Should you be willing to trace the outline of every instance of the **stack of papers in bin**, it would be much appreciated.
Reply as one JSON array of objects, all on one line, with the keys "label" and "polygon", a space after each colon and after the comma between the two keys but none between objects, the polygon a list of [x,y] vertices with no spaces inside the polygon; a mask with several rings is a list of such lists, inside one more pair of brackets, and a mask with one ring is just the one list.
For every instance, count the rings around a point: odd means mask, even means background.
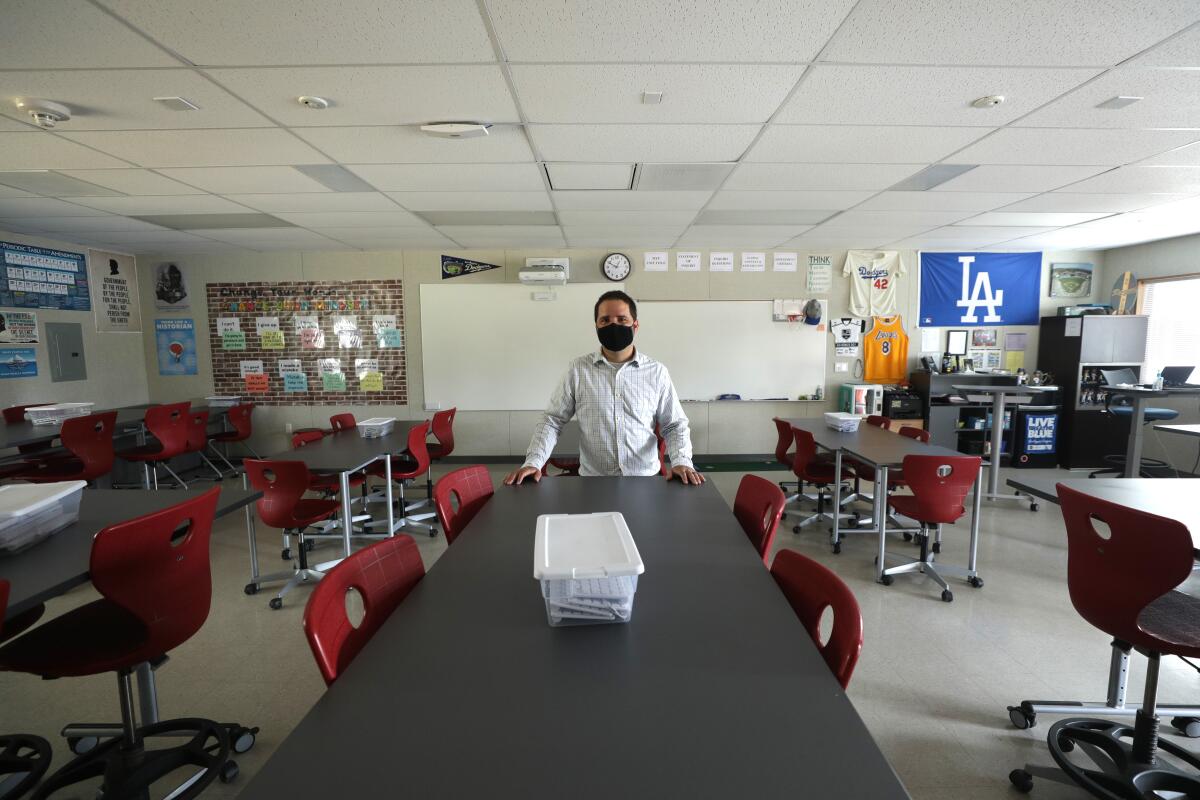
[{"label": "stack of papers in bin", "polygon": [[843,412],[826,412],[824,416],[826,424],[830,427],[841,432],[852,432],[857,431],[862,417]]},{"label": "stack of papers in bin", "polygon": [[556,622],[565,619],[581,619],[603,621],[628,621],[631,617],[636,584],[636,575],[615,577],[549,581],[544,586],[550,615]]}]

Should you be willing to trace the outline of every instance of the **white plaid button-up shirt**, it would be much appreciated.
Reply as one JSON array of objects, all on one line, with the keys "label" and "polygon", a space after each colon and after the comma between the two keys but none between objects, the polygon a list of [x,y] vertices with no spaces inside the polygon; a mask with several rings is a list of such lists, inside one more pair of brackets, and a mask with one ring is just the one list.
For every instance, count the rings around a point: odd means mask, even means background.
[{"label": "white plaid button-up shirt", "polygon": [[586,476],[645,476],[658,474],[660,466],[654,429],[657,422],[666,442],[671,465],[692,467],[692,450],[688,420],[683,410],[666,367],[645,354],[636,352],[633,359],[620,365],[612,364],[598,351],[574,359],[557,387],[541,420],[535,428],[523,466],[542,468],[551,455],[563,426],[573,417],[578,417],[581,430],[580,451],[580,474]]}]

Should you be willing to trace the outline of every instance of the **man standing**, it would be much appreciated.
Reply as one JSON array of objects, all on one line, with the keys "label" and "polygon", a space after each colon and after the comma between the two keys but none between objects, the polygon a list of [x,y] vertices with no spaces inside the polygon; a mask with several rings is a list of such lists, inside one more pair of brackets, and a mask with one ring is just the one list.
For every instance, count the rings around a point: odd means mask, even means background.
[{"label": "man standing", "polygon": [[632,341],[639,326],[635,301],[623,291],[604,292],[595,305],[594,319],[601,350],[574,359],[567,369],[531,439],[524,464],[505,478],[505,484],[521,483],[527,476],[540,481],[542,467],[550,457],[564,424],[577,415],[581,430],[580,450],[581,476],[646,476],[658,474],[660,468],[655,431],[656,423],[667,444],[671,467],[667,479],[677,478],[686,485],[699,485],[706,479],[693,468],[689,426],[666,367],[635,348]]}]

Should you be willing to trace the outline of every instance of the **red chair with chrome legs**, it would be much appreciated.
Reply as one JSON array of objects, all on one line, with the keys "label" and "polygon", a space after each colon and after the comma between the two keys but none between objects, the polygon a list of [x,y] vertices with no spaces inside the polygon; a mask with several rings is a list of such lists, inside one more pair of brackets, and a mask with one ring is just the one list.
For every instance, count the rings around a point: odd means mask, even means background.
[{"label": "red chair with chrome legs", "polygon": [[[33,403],[4,408],[1,412],[6,425],[16,425],[25,422],[24,415],[27,408],[51,404],[49,403]],[[31,444],[21,445],[16,448],[20,455],[35,459],[51,450],[53,445],[53,440],[49,440]],[[27,469],[28,462],[18,462],[18,463],[0,466],[0,479],[10,478]]]},{"label": "red chair with chrome legs", "polygon": [[[784,549],[777,554],[770,571],[835,677],[844,689],[848,686],[863,644],[863,624],[860,608],[853,593],[837,575],[823,565],[792,550]],[[828,639],[822,645],[821,619],[827,608],[833,610],[833,625]]]},{"label": "red chair with chrome legs", "polygon": [[235,428],[231,431],[222,431],[209,436],[209,446],[228,467],[236,472],[236,467],[229,461],[227,452],[223,452],[215,445],[223,443],[228,451],[228,445],[235,443],[240,443],[256,458],[260,457],[248,442],[253,433],[252,418],[254,407],[253,403],[244,403],[229,408],[226,412],[226,418]]},{"label": "red chair with chrome legs", "polygon": [[[51,745],[44,738],[27,734],[0,734],[0,797],[4,800],[16,800],[36,784],[49,768],[52,757]],[[40,605],[28,612],[6,622],[5,617],[10,589],[9,581],[0,579],[0,643],[12,638],[32,625],[44,613],[44,606]]]},{"label": "red chair with chrome legs", "polygon": [[[119,678],[122,734],[77,757],[43,782],[36,796],[45,797],[86,780],[104,777],[103,797],[132,798],[149,796],[150,786],[185,769],[191,783],[171,797],[194,798],[219,775],[224,781],[236,775],[236,765],[229,761],[231,726],[195,717],[136,725],[132,673],[144,664],[156,662],[192,637],[203,625],[209,615],[211,592],[209,541],[219,490],[215,489],[158,512],[107,527],[94,537],[88,573],[101,598],[46,622],[0,648],[0,670],[33,674],[48,679],[96,675],[115,670]],[[174,739],[187,741],[184,745],[151,749],[146,743]]]},{"label": "red chair with chrome legs", "polygon": [[[277,528],[297,537],[297,563],[292,571],[260,579],[259,583],[286,578],[285,586],[268,602],[271,609],[281,609],[284,596],[301,583],[320,580],[324,575],[321,564],[310,568],[307,556],[310,548],[306,546],[305,532],[309,527],[333,517],[340,508],[340,502],[330,499],[304,498],[310,486],[310,474],[306,465],[299,461],[245,459],[243,465],[247,478],[253,488],[264,493],[255,505],[260,518],[266,525]],[[249,595],[258,591],[258,584],[250,584],[245,587]]]},{"label": "red chair with chrome legs", "polygon": [[37,483],[42,483],[72,480],[92,481],[111,472],[115,457],[113,442],[117,411],[111,411],[64,420],[60,430],[60,439],[68,454],[50,457],[34,462],[26,462],[23,469],[10,476],[17,479]]},{"label": "red chair with chrome legs", "polygon": [[[454,407],[443,411],[436,412],[433,417],[431,431],[436,441],[427,445],[427,450],[432,464],[439,462],[453,453],[454,445],[453,423],[458,409]],[[432,478],[432,468],[427,474],[427,498],[433,498],[434,488]]]},{"label": "red chair with chrome legs", "polygon": [[205,452],[207,448],[209,440],[208,428],[210,412],[207,410],[196,412],[189,412],[188,425],[188,433],[186,453],[194,453],[199,456],[210,469],[215,473],[217,482],[223,480],[224,475],[208,457]]},{"label": "red chair with chrome legs", "polygon": [[754,475],[745,475],[740,482],[735,498],[733,512],[741,526],[765,564],[768,562],[771,547],[786,501],[785,496],[778,486],[767,480]]},{"label": "red chair with chrome legs", "polygon": [[[398,535],[357,551],[332,568],[310,596],[304,615],[303,626],[315,659],[327,685],[332,685],[381,626],[424,576],[425,570],[417,545],[409,535]],[[356,623],[349,618],[347,611],[347,595],[352,591],[358,593],[363,609],[362,619]]]},{"label": "red chair with chrome legs", "polygon": [[447,545],[451,544],[478,512],[494,494],[494,487],[489,473],[485,466],[475,465],[453,471],[439,479],[434,488],[434,504],[438,519],[444,531]]},{"label": "red chair with chrome legs", "polygon": [[182,455],[187,450],[189,430],[189,402],[152,406],[145,412],[144,425],[156,441],[125,450],[117,451],[116,456],[124,460],[144,464],[144,488],[158,488],[158,467],[162,466],[182,488],[186,489],[187,485],[167,464],[168,460]]},{"label": "red chair with chrome legs", "polygon": [[[1193,533],[1182,522],[1108,502],[1058,484],[1057,493],[1066,525],[1068,545],[1067,583],[1073,606],[1088,623],[1109,635],[1123,651],[1135,650],[1148,658],[1144,695],[1133,726],[1112,720],[1077,718],[1060,720],[1049,729],[1046,743],[1059,770],[1031,765],[1010,773],[1010,780],[1022,793],[1032,790],[1034,776],[1080,787],[1098,798],[1200,797],[1200,757],[1158,734],[1157,695],[1161,655],[1200,659],[1200,599],[1177,590],[1192,574],[1194,563]],[[1091,764],[1080,763],[1085,755]]]},{"label": "red chair with chrome legs", "polygon": [[[815,439],[809,431],[799,428],[792,428],[796,447],[793,459],[793,472],[799,479],[801,486],[806,482],[817,487],[817,504],[815,513],[793,526],[793,533],[799,533],[803,527],[826,516],[824,512],[825,501],[833,502],[828,489],[835,481],[851,479],[854,475],[844,466],[840,475],[835,475],[835,462],[818,459]],[[840,552],[840,542],[834,545],[836,552]],[[840,509],[834,509],[834,513],[840,513]]]},{"label": "red chair with chrome legs", "polygon": [[[340,475],[335,473],[315,473],[309,472],[309,490],[317,492],[326,498],[333,498],[341,492]],[[312,550],[319,540],[335,540],[342,543],[343,537],[339,534],[330,533],[335,528],[340,527],[340,522],[335,519],[314,525],[318,532],[306,534],[305,545],[308,551]],[[308,429],[292,433],[292,449],[298,449],[321,440],[328,434],[320,429]],[[290,534],[285,531],[282,536],[283,542],[281,557],[285,561],[292,559]],[[365,473],[353,473],[348,480],[351,488],[362,487],[365,494],[366,478]],[[355,520],[366,518],[356,516]],[[359,502],[359,498],[352,501]]]},{"label": "red chair with chrome legs", "polygon": [[334,415],[329,418],[330,429],[330,433],[336,433],[354,429],[357,427],[356,419],[352,413],[343,413]]},{"label": "red chair with chrome legs", "polygon": [[942,573],[964,578],[976,589],[984,584],[972,570],[952,565],[935,564],[936,555],[941,552],[942,526],[957,521],[965,514],[964,499],[975,484],[980,473],[981,459],[975,456],[907,455],[903,461],[903,476],[913,494],[888,496],[889,510],[918,522],[920,531],[914,536],[921,549],[919,557],[895,556],[905,562],[896,567],[886,568],[885,533],[880,531],[879,582],[890,586],[894,575],[915,572],[926,574],[942,588],[941,599],[947,602],[953,601],[953,595]]},{"label": "red chair with chrome legs", "polygon": [[[429,470],[429,456],[426,444],[430,424],[427,420],[411,427],[408,432],[406,449],[403,454],[390,456],[391,464],[391,479],[399,491],[399,496],[395,500],[398,504],[399,515],[397,521],[404,526],[427,530],[431,537],[437,535],[436,522],[436,514],[432,512],[417,514],[409,513],[429,501],[406,502],[404,487]],[[368,468],[368,473],[375,477],[386,478],[386,468],[380,460]],[[424,522],[424,520],[434,520],[434,522]],[[372,499],[377,499],[378,492]]]},{"label": "red chair with chrome legs", "polygon": [[879,415],[868,415],[865,419],[866,424],[886,430],[889,430],[892,423],[891,419],[885,416]]},{"label": "red chair with chrome legs", "polygon": [[[794,446],[794,436],[791,424],[779,417],[774,417],[773,422],[776,428],[777,438],[775,449],[775,458],[778,463],[786,466],[790,469],[793,465],[794,457],[788,452]],[[786,504],[802,498],[800,483],[796,481],[780,481],[777,486],[786,494]],[[794,486],[795,491],[788,495]],[[786,518],[785,512],[781,518]]]}]

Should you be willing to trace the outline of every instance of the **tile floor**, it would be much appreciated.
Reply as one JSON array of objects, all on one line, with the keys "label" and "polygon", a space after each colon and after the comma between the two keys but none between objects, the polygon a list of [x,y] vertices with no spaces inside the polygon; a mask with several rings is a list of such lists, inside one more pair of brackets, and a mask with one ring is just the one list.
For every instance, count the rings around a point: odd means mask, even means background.
[{"label": "tile floor", "polygon": [[[1065,585],[1065,535],[1058,507],[1045,502],[1035,514],[1023,504],[1005,503],[995,508],[985,503],[979,559],[984,589],[956,586],[954,603],[942,603],[935,586],[921,577],[900,576],[890,588],[873,582],[874,536],[850,536],[839,556],[831,554],[826,534],[811,526],[799,535],[782,526],[775,546],[796,549],[834,568],[857,593],[865,621],[865,646],[848,694],[913,797],[928,800],[1013,797],[1006,774],[1029,760],[1049,765],[1043,737],[1054,718],[1042,717],[1032,731],[1011,728],[1004,707],[1030,698],[1104,698],[1109,650],[1107,638],[1074,614]],[[241,591],[248,574],[243,516],[236,514],[219,521],[213,537],[214,589],[211,617],[201,633],[176,651],[157,677],[163,717],[197,715],[258,725],[262,730],[255,750],[238,757],[243,776],[229,786],[214,784],[205,797],[233,797],[324,690],[299,624],[307,591],[298,589],[278,612],[267,609],[268,593],[249,598]],[[57,732],[67,722],[116,718],[115,680],[110,676],[46,682],[27,676],[0,673],[0,730],[39,733],[54,743],[56,766],[69,755]],[[1160,695],[1161,702],[1197,701],[1198,674],[1177,659],[1164,659]],[[966,523],[947,530],[943,560],[965,562]],[[278,533],[259,525],[258,539],[265,569],[273,569],[279,547]],[[94,598],[89,586],[51,602],[48,614],[56,614]],[[742,473],[726,472],[708,475],[730,504]],[[416,536],[428,567],[445,551],[443,540]],[[1083,797],[1074,789],[1039,782],[1036,798]],[[1140,699],[1145,660],[1134,657],[1129,698]],[[797,719],[797,747],[819,721]],[[397,679],[434,682],[435,676],[411,675]],[[498,479],[507,469],[497,465],[491,470]],[[776,481],[787,473],[762,473]]]}]

